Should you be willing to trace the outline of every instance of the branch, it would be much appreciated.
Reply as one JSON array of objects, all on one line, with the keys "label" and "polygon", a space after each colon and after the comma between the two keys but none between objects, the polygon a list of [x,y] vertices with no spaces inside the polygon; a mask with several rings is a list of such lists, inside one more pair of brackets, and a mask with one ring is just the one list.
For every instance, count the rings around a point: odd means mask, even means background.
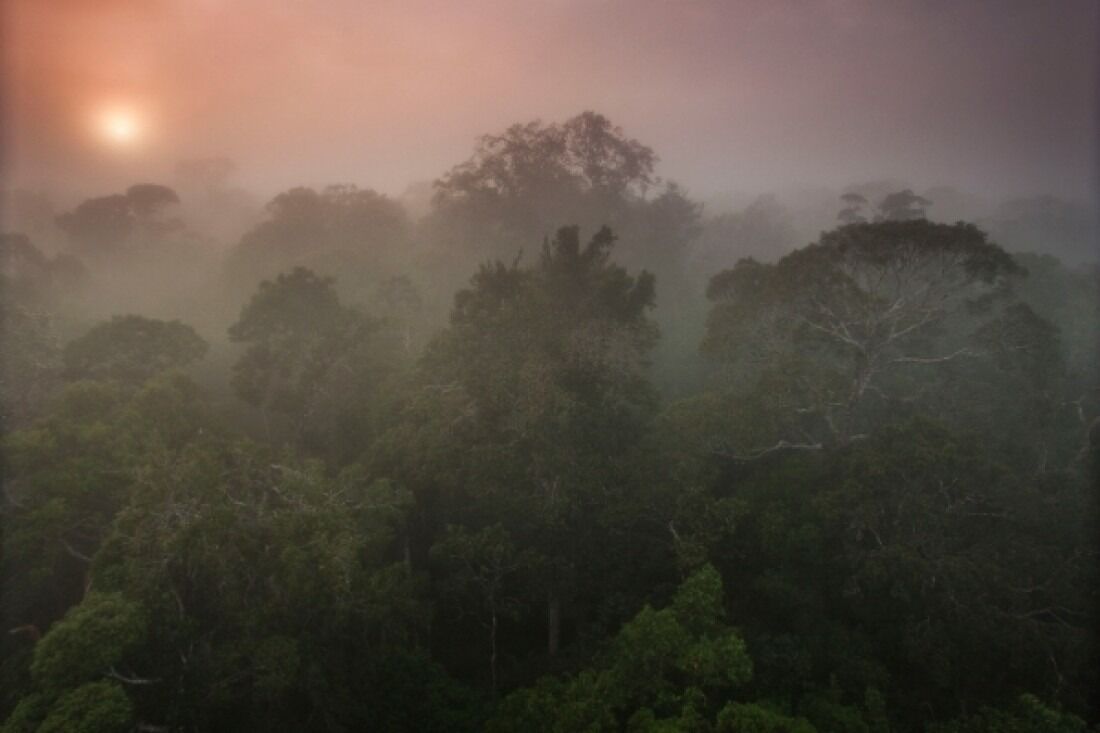
[{"label": "branch", "polygon": [[32,640],[36,642],[41,638],[42,634],[38,627],[34,623],[23,625],[13,628],[8,631],[9,634],[14,635],[24,633],[31,637]]},{"label": "branch", "polygon": [[717,455],[736,462],[748,462],[757,460],[775,452],[787,450],[822,450],[824,446],[820,443],[791,443],[784,440],[780,440],[773,446],[757,450],[747,455],[738,455],[716,451]]},{"label": "branch", "polygon": [[824,326],[815,322],[804,316],[799,316],[800,321],[808,326],[844,343],[848,344],[861,353],[866,353],[865,346],[852,338],[835,329]]},{"label": "branch", "polygon": [[899,357],[894,359],[889,363],[914,363],[923,364],[940,363],[948,361],[960,356],[970,356],[975,357],[981,355],[964,348],[951,354],[937,357]]},{"label": "branch", "polygon": [[60,542],[70,556],[87,564],[92,564],[92,558],[78,551],[68,542],[63,538],[59,538]]},{"label": "branch", "polygon": [[129,685],[150,685],[160,683],[162,680],[158,678],[154,679],[127,677],[117,672],[113,666],[105,673],[106,676]]},{"label": "branch", "polygon": [[674,523],[671,519],[668,524],[668,528],[673,537],[674,540],[677,545],[682,544],[682,540],[674,525]]}]

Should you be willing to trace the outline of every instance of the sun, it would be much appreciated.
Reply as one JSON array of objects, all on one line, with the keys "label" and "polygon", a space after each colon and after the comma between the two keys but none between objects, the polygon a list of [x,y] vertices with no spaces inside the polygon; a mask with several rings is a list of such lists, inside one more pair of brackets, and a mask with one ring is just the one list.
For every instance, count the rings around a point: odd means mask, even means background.
[{"label": "sun", "polygon": [[141,130],[140,120],[132,110],[117,108],[105,110],[99,114],[98,125],[99,134],[107,141],[116,145],[125,146],[134,144],[140,136]]}]

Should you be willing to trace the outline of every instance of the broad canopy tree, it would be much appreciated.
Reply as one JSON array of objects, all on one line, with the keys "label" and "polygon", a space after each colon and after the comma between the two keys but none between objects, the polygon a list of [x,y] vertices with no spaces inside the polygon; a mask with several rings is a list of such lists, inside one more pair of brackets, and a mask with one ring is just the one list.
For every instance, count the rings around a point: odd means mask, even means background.
[{"label": "broad canopy tree", "polygon": [[182,369],[203,358],[209,346],[191,327],[178,321],[165,321],[134,315],[114,316],[110,321],[97,324],[84,334],[66,345],[62,353],[65,378],[72,380],[84,379],[114,381],[137,388],[156,375],[174,369]]},{"label": "broad canopy tree", "polygon": [[792,253],[771,266],[746,259],[711,279],[707,295],[713,302],[703,349],[745,375],[771,380],[773,394],[789,414],[788,431],[774,447],[819,447],[825,443],[845,443],[868,429],[868,398],[887,403],[906,397],[903,378],[918,370],[979,354],[980,346],[959,330],[1005,293],[1009,278],[1022,272],[1014,260],[975,226],[967,224],[946,225],[917,220],[850,224],[824,234],[819,242]]},{"label": "broad canopy tree", "polygon": [[156,238],[183,229],[183,223],[173,214],[180,202],[179,195],[172,189],[161,184],[143,183],[133,185],[124,193],[92,198],[81,203],[73,210],[57,217],[56,222],[80,253],[97,256],[117,253],[132,245],[135,238],[141,239]]},{"label": "broad canopy tree", "polygon": [[234,287],[252,287],[259,281],[273,277],[282,271],[303,267],[330,276],[339,274],[344,285],[352,281],[379,277],[379,271],[395,275],[394,270],[405,255],[411,232],[411,225],[407,215],[399,203],[370,189],[360,189],[352,185],[331,185],[319,190],[297,187],[277,195],[265,206],[266,218],[243,235],[227,262],[228,274]]},{"label": "broad canopy tree", "polygon": [[573,222],[588,231],[610,225],[625,242],[618,255],[622,261],[664,273],[679,266],[686,247],[698,235],[702,209],[673,183],[663,183],[656,173],[657,157],[651,148],[628,136],[604,116],[588,110],[560,124],[529,123],[513,125],[501,134],[483,136],[470,159],[456,166],[436,181],[427,231],[438,244],[467,256],[471,252],[495,258],[512,258],[520,243],[549,237],[561,222]]}]

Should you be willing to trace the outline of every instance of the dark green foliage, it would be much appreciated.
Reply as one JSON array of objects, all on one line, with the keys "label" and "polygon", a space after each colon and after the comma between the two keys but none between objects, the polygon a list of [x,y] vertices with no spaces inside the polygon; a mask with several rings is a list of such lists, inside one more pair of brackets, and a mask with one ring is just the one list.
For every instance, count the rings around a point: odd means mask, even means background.
[{"label": "dark green foliage", "polygon": [[1003,296],[1008,278],[1022,272],[1014,260],[971,224],[941,225],[922,220],[850,224],[823,235],[820,242],[791,253],[773,266],[746,260],[712,278],[707,295],[715,304],[709,318],[704,350],[728,366],[733,379],[771,404],[767,410],[784,421],[777,435],[761,437],[761,449],[777,441],[815,446],[844,443],[875,428],[899,403],[912,402],[924,373],[957,360],[979,358],[981,339],[963,337],[975,308]]},{"label": "dark green foliage", "polygon": [[401,353],[392,333],[379,322],[341,303],[330,280],[303,268],[299,268],[264,282],[229,329],[230,340],[247,345],[247,350],[235,364],[232,385],[240,399],[281,419],[279,435],[288,435],[296,445],[344,464],[364,449],[364,440],[374,431],[371,419],[383,385],[390,376]]},{"label": "dark green foliage", "polygon": [[[543,678],[532,688],[513,693],[502,702],[487,729],[491,731],[527,730],[531,731],[618,730],[705,730],[709,707],[752,677],[752,663],[739,636],[722,622],[722,583],[713,567],[703,566],[680,587],[668,608],[658,611],[647,606],[623,626],[594,666],[565,679]],[[680,726],[695,721],[689,728]]]},{"label": "dark green foliage", "polygon": [[1007,709],[987,708],[973,715],[964,717],[958,720],[929,726],[930,733],[1083,733],[1086,729],[1085,722],[1078,717],[1047,706],[1032,695],[1025,694],[1021,696],[1014,706]]},{"label": "dark green foliage", "polygon": [[144,638],[147,621],[141,608],[125,600],[121,595],[93,593],[87,597],[50,630],[36,646],[31,669],[32,678],[41,689],[52,691],[73,687],[98,677],[110,670]]},{"label": "dark green foliage", "polygon": [[514,125],[499,135],[484,135],[470,159],[458,165],[437,180],[427,230],[443,257],[462,255],[468,262],[461,263],[466,273],[469,257],[511,259],[522,248],[551,234],[564,223],[572,221],[588,232],[610,225],[623,239],[618,258],[634,267],[644,267],[671,281],[679,279],[688,247],[701,231],[701,207],[673,183],[662,183],[655,173],[657,157],[650,148],[631,138],[602,115],[589,111],[558,124],[535,122]]},{"label": "dark green foliage", "polygon": [[99,324],[80,337],[67,344],[62,353],[65,377],[70,380],[91,380],[114,381],[133,386],[139,386],[154,376],[169,370],[183,368],[202,358],[207,352],[208,345],[191,327],[177,321],[166,322],[134,315],[113,317],[109,322]]},{"label": "dark green foliage", "polygon": [[[204,309],[204,328],[228,329],[229,343],[206,343],[184,323],[120,315],[58,346],[90,317],[65,296],[64,266],[16,235],[0,239],[5,334],[0,667],[2,731],[553,731],[865,733],[1082,733],[1095,722],[1097,571],[1098,374],[1095,337],[1100,318],[1096,272],[1035,255],[1008,255],[975,226],[925,221],[926,200],[895,184],[864,185],[843,197],[842,226],[793,252],[792,219],[773,199],[711,222],[706,250],[689,259],[685,246],[700,233],[700,207],[675,185],[660,185],[654,153],[593,112],[556,124],[530,123],[484,139],[472,158],[440,178],[429,217],[416,229],[393,200],[352,186],[280,194],[230,257],[229,273],[252,294],[231,326]],[[135,244],[179,232],[172,190],[144,183],[119,196],[88,201],[61,222],[88,251],[118,250],[110,271],[120,288],[134,277]],[[729,246],[760,251],[763,261],[741,260],[709,281],[710,316],[694,277]],[[664,369],[687,373],[705,323],[711,383],[692,377],[667,390]],[[474,253],[494,254],[454,296],[448,322],[428,333]],[[215,189],[226,168],[217,161],[199,174]],[[407,272],[411,245],[434,266]],[[156,247],[142,247],[146,266],[164,263]],[[657,279],[674,310],[657,312]]]},{"label": "dark green foliage", "polygon": [[120,685],[113,682],[100,681],[84,685],[62,695],[51,707],[43,722],[37,729],[38,733],[124,733],[132,729],[133,715],[132,705]]},{"label": "dark green foliage", "polygon": [[[475,523],[500,523],[540,559],[533,582],[545,595],[546,649],[557,653],[564,624],[591,621],[575,617],[576,602],[593,592],[602,574],[590,559],[601,554],[599,562],[622,563],[623,545],[612,552],[610,539],[600,527],[601,516],[625,529],[639,519],[619,501],[625,497],[631,454],[655,409],[656,397],[644,374],[645,358],[657,335],[646,314],[653,304],[653,280],[647,273],[634,278],[608,260],[614,236],[602,229],[583,247],[576,228],[563,228],[544,248],[538,265],[530,270],[497,263],[483,267],[468,289],[457,294],[450,327],[429,348],[424,361],[425,379],[436,389],[456,390],[457,423],[474,438],[469,454],[459,459],[460,470],[477,481],[453,507]],[[437,496],[427,484],[412,487],[422,497]],[[443,509],[424,506],[432,514]]]}]

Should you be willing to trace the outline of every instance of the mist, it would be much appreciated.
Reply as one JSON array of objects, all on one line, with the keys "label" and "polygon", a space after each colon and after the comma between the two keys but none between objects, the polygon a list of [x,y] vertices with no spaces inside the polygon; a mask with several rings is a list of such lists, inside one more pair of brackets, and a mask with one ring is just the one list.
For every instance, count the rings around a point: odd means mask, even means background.
[{"label": "mist", "polygon": [[[790,186],[844,185],[866,179],[903,178],[917,186],[950,185],[1000,196],[1051,194],[1092,201],[1096,184],[1097,8],[1085,0],[1050,5],[1026,2],[859,2],[794,3],[622,2],[476,3],[450,8],[431,3],[126,2],[15,2],[5,4],[7,174],[20,186],[59,187],[84,194],[141,179],[165,180],[179,159],[225,155],[239,163],[242,184],[264,198],[297,184],[354,183],[394,195],[461,160],[477,136],[522,120],[559,118],[595,108],[661,153],[663,173],[703,196]],[[82,130],[90,108],[120,99],[141,106],[150,132],[141,149],[117,156]]]},{"label": "mist", "polygon": [[1100,724],[1096,539],[1100,461],[1100,6],[1090,0],[900,0],[412,2],[209,0],[9,0],[0,12],[0,596],[0,731],[695,731],[1082,733]]}]

